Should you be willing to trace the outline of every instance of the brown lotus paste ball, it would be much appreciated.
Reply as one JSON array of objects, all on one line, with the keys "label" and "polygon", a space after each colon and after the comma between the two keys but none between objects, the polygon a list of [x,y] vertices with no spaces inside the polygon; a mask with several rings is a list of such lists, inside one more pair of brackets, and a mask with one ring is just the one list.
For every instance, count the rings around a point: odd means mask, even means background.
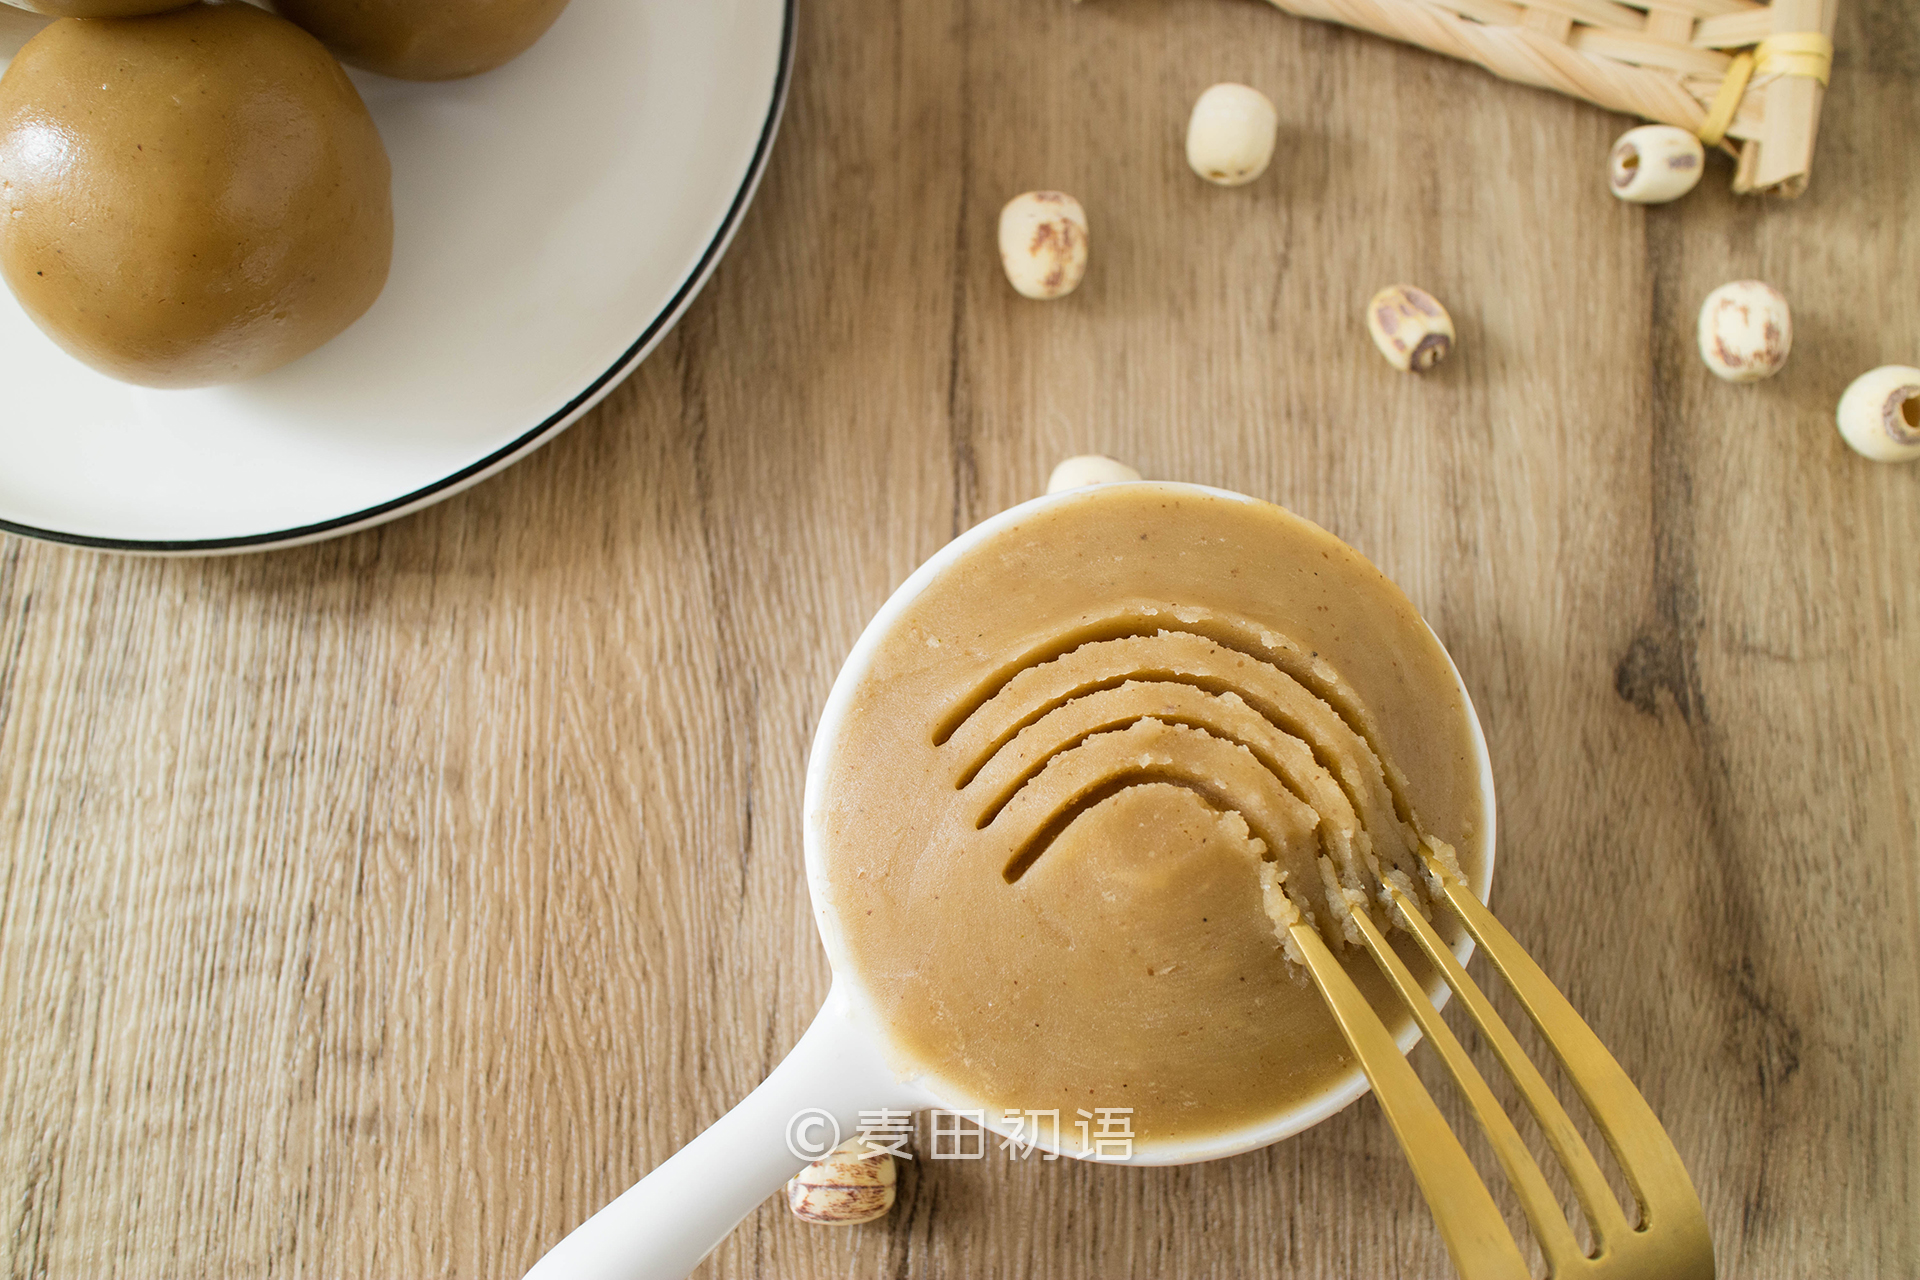
[{"label": "brown lotus paste ball", "polygon": [[56,17],[96,18],[149,15],[183,7],[195,0],[2,0],[6,4],[35,13]]},{"label": "brown lotus paste ball", "polygon": [[317,37],[344,62],[391,77],[423,81],[450,80],[478,74],[507,63],[533,45],[557,19],[568,0],[273,0],[276,10]]},{"label": "brown lotus paste ball", "polygon": [[393,235],[389,161],[373,121],[339,64],[314,38],[280,18],[243,4],[197,5],[150,17],[56,20],[26,44],[0,79],[0,272],[27,313],[60,346],[92,367],[121,380],[156,387],[202,386],[251,378],[313,351],[370,308],[388,277]]}]

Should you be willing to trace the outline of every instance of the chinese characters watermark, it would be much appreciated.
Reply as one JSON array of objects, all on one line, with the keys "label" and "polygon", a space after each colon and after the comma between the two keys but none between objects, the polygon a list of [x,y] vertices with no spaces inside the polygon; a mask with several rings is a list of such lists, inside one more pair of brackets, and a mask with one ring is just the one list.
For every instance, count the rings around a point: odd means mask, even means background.
[{"label": "chinese characters watermark", "polygon": [[[1076,1142],[1063,1141],[1063,1119],[1060,1109],[1006,1109],[999,1118],[998,1148],[1012,1159],[1025,1159],[1044,1149],[1042,1160],[1057,1160],[1062,1153],[1098,1160],[1125,1161],[1133,1156],[1132,1107],[1101,1107],[1090,1110],[1077,1108],[1065,1128],[1078,1136]],[[987,1128],[985,1109],[951,1111],[936,1109],[930,1113],[933,1159],[984,1159],[991,1133]],[[971,1121],[971,1127],[959,1124],[963,1120]]]},{"label": "chinese characters watermark", "polygon": [[883,1109],[860,1112],[858,1136],[872,1154],[887,1153],[911,1160],[913,1155],[904,1149],[912,1134],[912,1111]]},{"label": "chinese characters watermark", "polygon": [[[1010,1159],[1026,1159],[1041,1151],[1043,1161],[1057,1160],[1062,1153],[1100,1161],[1128,1161],[1133,1155],[1132,1107],[1099,1107],[1091,1109],[1076,1108],[1071,1117],[1064,1117],[1060,1109],[1014,1108],[1003,1110],[995,1127],[988,1128],[986,1109],[932,1109],[928,1114],[926,1154],[933,1160],[983,1160],[994,1142]],[[903,1109],[860,1110],[856,1135],[869,1151],[915,1159],[909,1146],[914,1136],[914,1113]],[[832,1113],[818,1107],[797,1112],[787,1123],[787,1146],[794,1157],[811,1161],[823,1158],[841,1144],[841,1125]]]}]

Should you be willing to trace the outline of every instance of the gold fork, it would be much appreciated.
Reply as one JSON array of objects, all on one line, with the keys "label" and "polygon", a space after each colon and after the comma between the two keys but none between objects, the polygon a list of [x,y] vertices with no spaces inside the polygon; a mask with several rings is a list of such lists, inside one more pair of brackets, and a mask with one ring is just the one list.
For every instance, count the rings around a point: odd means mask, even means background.
[{"label": "gold fork", "polygon": [[[1580,1245],[1554,1194],[1514,1125],[1408,968],[1364,913],[1353,913],[1367,946],[1445,1062],[1478,1119],[1544,1253],[1550,1277],[1612,1280],[1712,1280],[1716,1270],[1702,1206],[1669,1136],[1624,1071],[1539,967],[1472,892],[1429,854],[1425,860],[1469,932],[1515,992],[1561,1063],[1602,1132],[1638,1203],[1639,1222],[1629,1224],[1592,1153],[1530,1059],[1436,931],[1396,889],[1394,901],[1422,949],[1439,968],[1515,1082],[1570,1180],[1594,1240],[1591,1254]],[[1529,1268],[1487,1188],[1391,1035],[1314,928],[1298,923],[1289,929],[1361,1065],[1430,1206],[1456,1268],[1465,1280],[1528,1280]]]}]

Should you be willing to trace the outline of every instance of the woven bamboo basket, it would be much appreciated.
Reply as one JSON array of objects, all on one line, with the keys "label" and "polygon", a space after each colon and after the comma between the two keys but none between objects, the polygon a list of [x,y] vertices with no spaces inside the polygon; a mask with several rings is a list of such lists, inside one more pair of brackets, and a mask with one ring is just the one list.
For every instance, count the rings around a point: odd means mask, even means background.
[{"label": "woven bamboo basket", "polygon": [[1836,0],[1400,0],[1268,0],[1286,13],[1358,28],[1479,64],[1500,77],[1581,98],[1619,112],[1687,129],[1736,156],[1734,191],[1798,195],[1807,185],[1825,85],[1830,71]]}]

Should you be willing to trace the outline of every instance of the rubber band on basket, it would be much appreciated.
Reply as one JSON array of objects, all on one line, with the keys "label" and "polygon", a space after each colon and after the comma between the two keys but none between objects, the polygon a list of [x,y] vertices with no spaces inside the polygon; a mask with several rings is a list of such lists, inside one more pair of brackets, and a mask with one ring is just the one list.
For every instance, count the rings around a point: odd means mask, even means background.
[{"label": "rubber band on basket", "polygon": [[1824,85],[1830,82],[1833,48],[1830,38],[1816,32],[1782,34],[1767,37],[1751,52],[1743,52],[1735,56],[1697,134],[1704,145],[1716,146],[1725,138],[1752,76],[1771,74],[1812,78]]},{"label": "rubber band on basket", "polygon": [[1755,75],[1777,74],[1817,79],[1824,86],[1830,82],[1833,54],[1832,40],[1816,31],[1769,36],[1756,47]]}]

